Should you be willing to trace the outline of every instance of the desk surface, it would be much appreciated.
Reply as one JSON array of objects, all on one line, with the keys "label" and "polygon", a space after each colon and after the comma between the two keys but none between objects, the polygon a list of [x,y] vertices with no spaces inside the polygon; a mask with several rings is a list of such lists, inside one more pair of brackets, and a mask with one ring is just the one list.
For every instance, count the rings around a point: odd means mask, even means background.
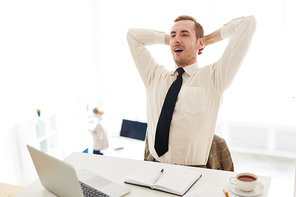
[{"label": "desk surface", "polygon": [[[176,196],[166,193],[157,191],[142,187],[126,184],[124,182],[125,177],[133,172],[142,165],[145,161],[121,158],[115,157],[94,155],[90,154],[77,153],[73,153],[65,159],[66,162],[74,166],[76,170],[83,168],[91,170],[108,179],[123,185],[130,188],[131,192],[125,196],[127,197],[134,196],[148,197],[155,196],[153,197],[162,196]],[[221,186],[227,190],[229,186],[229,178],[237,173],[223,171],[206,169],[191,167],[189,167],[202,173],[202,178],[192,187],[190,191],[206,183],[211,183],[212,185]],[[49,192],[41,186],[39,180],[38,179],[15,196],[17,197],[38,196],[47,197],[55,196]],[[257,197],[267,197],[270,186],[271,181],[270,177],[263,176],[259,176],[258,180],[264,185],[264,191]],[[154,162],[150,162],[152,166]]]},{"label": "desk surface", "polygon": [[0,197],[4,197],[13,196],[15,195],[23,189],[23,187],[15,185],[8,184],[4,183],[0,183]]}]

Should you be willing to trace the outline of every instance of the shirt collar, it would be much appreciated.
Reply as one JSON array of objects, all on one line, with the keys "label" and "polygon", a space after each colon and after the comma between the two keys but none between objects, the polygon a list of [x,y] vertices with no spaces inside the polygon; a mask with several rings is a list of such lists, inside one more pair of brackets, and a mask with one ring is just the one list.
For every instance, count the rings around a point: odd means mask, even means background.
[{"label": "shirt collar", "polygon": [[[183,68],[185,72],[186,73],[190,76],[194,75],[197,71],[199,68],[198,62],[195,63],[184,67]],[[175,66],[175,70],[172,74],[172,76],[176,74],[177,73],[176,69],[179,67],[176,65]]]}]

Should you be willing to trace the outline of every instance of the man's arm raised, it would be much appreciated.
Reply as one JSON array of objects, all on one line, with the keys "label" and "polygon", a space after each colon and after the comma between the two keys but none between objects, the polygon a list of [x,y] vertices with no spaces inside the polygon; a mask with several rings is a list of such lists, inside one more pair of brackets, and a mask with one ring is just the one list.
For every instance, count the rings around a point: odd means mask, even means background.
[{"label": "man's arm raised", "polygon": [[221,28],[217,30],[208,35],[205,36],[205,46],[207,46],[213,44],[222,40],[222,38],[220,34],[220,32]]},{"label": "man's arm raised", "polygon": [[217,62],[213,64],[212,68],[213,76],[213,85],[217,92],[218,93],[222,93],[229,87],[232,82],[242,63],[249,49],[252,39],[254,33],[256,29],[256,19],[252,16],[243,17],[234,19],[225,25],[221,28],[206,36],[206,46],[225,39],[229,39],[227,46],[224,51],[222,56]]},{"label": "man's arm raised", "polygon": [[165,45],[169,45],[170,43],[170,35],[166,34],[165,35]]},{"label": "man's arm raised", "polygon": [[201,55],[205,47],[207,46],[213,44],[222,40],[223,40],[220,34],[220,30],[221,28],[217,30],[208,35],[206,35],[204,36],[205,42],[205,46],[204,48],[201,48],[198,53],[198,55]]}]

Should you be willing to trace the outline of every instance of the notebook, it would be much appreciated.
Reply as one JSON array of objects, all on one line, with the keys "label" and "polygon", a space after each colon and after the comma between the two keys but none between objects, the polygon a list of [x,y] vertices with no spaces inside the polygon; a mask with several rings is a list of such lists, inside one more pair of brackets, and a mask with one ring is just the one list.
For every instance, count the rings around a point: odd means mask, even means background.
[{"label": "notebook", "polygon": [[130,192],[130,189],[126,187],[113,182],[102,177],[93,172],[86,169],[81,169],[76,172],[73,166],[65,162],[59,160],[36,149],[28,145],[27,146],[42,185],[48,190],[53,193],[59,196],[66,197],[82,197],[84,196],[80,183],[85,184],[92,187],[108,196],[122,196]]},{"label": "notebook", "polygon": [[183,166],[171,165],[166,165],[158,163],[154,163],[151,166],[151,162],[143,165],[138,169],[131,174],[126,177],[125,182],[126,183],[142,186],[157,190],[182,196],[189,190],[202,175],[201,173],[197,171]]}]

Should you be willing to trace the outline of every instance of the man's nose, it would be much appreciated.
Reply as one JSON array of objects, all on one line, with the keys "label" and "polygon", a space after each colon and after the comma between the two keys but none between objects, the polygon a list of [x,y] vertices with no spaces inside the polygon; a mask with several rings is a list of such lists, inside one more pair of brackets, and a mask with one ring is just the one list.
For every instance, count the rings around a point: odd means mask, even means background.
[{"label": "man's nose", "polygon": [[180,43],[181,41],[180,36],[176,35],[174,39],[174,43]]}]

